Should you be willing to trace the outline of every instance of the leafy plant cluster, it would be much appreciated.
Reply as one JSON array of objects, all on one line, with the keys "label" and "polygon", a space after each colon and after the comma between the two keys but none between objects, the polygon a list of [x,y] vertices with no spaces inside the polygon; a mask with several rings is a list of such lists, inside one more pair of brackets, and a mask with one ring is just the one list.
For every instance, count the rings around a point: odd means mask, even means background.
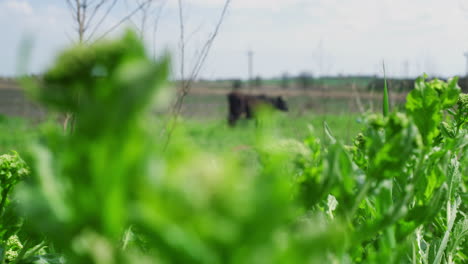
[{"label": "leafy plant cluster", "polygon": [[398,263],[461,263],[467,260],[467,246],[465,238],[467,234],[466,201],[466,167],[460,165],[466,161],[468,138],[466,131],[466,94],[461,94],[455,78],[446,83],[439,80],[426,82],[423,77],[416,80],[415,89],[407,96],[406,113],[391,112],[386,116],[374,114],[365,117],[365,130],[356,137],[354,146],[348,147],[335,140],[329,131],[330,142],[326,149],[316,141],[309,139],[308,144],[314,153],[325,152],[321,156],[324,160],[317,163],[318,158],[306,159],[300,163],[302,169],[298,181],[297,198],[312,211],[327,211],[330,206],[321,204],[332,196],[335,213],[334,217],[342,218],[348,225],[353,247],[349,249],[349,256],[353,262]]},{"label": "leafy plant cluster", "polygon": [[[16,227],[1,225],[3,252],[12,252],[4,263],[183,263],[462,263],[468,260],[466,235],[468,231],[466,183],[467,139],[467,96],[461,93],[454,78],[448,82],[419,78],[408,97],[405,113],[389,112],[384,115],[372,114],[363,118],[364,130],[356,138],[353,146],[347,146],[335,138],[325,123],[327,138],[322,144],[313,133],[303,142],[279,138],[269,131],[275,125],[268,122],[258,129],[255,149],[260,163],[258,168],[245,167],[234,154],[217,155],[201,150],[188,139],[182,130],[176,129],[166,150],[160,136],[160,128],[148,122],[151,105],[163,102],[166,92],[164,88],[169,66],[167,57],[156,61],[148,59],[142,44],[134,33],[127,33],[122,39],[76,47],[63,53],[39,85],[30,87],[31,94],[49,108],[73,113],[75,120],[73,131],[64,132],[56,126],[47,125],[42,128],[44,136],[37,139],[26,154],[31,168],[31,177],[20,186],[14,200],[21,208],[14,212]],[[33,259],[15,259],[15,255],[29,241],[41,241]],[[12,174],[19,180],[30,172],[22,162],[23,174]]]},{"label": "leafy plant cluster", "polygon": [[18,204],[16,200],[12,198],[12,194],[15,187],[21,182],[27,179],[30,175],[30,169],[17,153],[13,152],[12,154],[5,154],[0,156],[0,188],[1,192],[0,209],[0,263],[42,263],[39,261],[47,261],[47,263],[58,263],[59,256],[53,256],[43,241],[39,241],[30,236],[30,234],[24,231],[23,226],[24,219],[18,213]]}]

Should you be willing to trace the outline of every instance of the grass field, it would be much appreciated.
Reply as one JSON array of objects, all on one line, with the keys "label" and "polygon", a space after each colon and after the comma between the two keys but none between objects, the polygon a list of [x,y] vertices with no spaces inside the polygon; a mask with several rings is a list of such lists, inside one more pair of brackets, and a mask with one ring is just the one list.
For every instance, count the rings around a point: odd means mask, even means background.
[{"label": "grass field", "polygon": [[[257,131],[262,129],[261,125],[256,125],[255,121],[247,120],[243,120],[238,123],[236,127],[229,127],[225,120],[200,121],[194,120],[186,120],[182,125],[184,129],[195,143],[204,149],[217,152],[217,151],[228,152],[238,148],[242,149],[254,145]],[[323,122],[326,122],[335,133],[336,137],[347,143],[351,142],[352,138],[357,134],[360,128],[359,115],[355,114],[351,115],[309,115],[300,117],[292,118],[286,114],[280,113],[268,126],[269,133],[275,134],[279,138],[289,138],[303,141],[311,132],[320,138],[324,138]]]},{"label": "grass field", "polygon": [[[358,101],[353,93],[345,93],[312,91],[304,96],[301,91],[291,90],[287,91],[275,90],[270,91],[259,90],[255,93],[265,93],[275,95],[285,95],[290,110],[286,113],[278,114],[277,123],[274,129],[278,135],[299,140],[303,140],[309,133],[309,128],[313,127],[317,136],[323,137],[323,121],[327,122],[338,137],[348,143],[358,131],[359,125],[358,121],[361,111],[372,111],[381,109],[381,94],[364,94]],[[256,128],[254,121],[241,121],[237,127],[233,128],[227,127],[227,119],[228,111],[226,95],[227,90],[206,87],[204,88],[195,86],[193,92],[186,97],[182,110],[182,127],[197,145],[208,150],[223,151],[230,151],[237,146],[250,146],[254,140]],[[13,149],[21,149],[25,140],[36,134],[35,126],[30,123],[37,123],[36,115],[25,116],[21,109],[33,107],[18,105],[6,112],[10,117],[3,116],[0,121],[0,149],[4,152]],[[9,89],[9,93],[15,89],[20,90],[13,81],[1,81],[2,87]],[[17,91],[17,102],[23,104],[27,103]],[[159,114],[155,114],[155,119],[162,116]],[[26,117],[26,119],[16,118],[14,116]],[[35,113],[39,111],[29,111]]]},{"label": "grass field", "polygon": [[[316,135],[323,138],[323,123],[327,122],[338,138],[348,143],[357,133],[360,127],[359,118],[363,112],[371,112],[381,109],[381,94],[362,93],[360,98],[351,92],[317,91],[304,94],[300,91],[291,90],[287,91],[274,90],[270,91],[258,90],[253,93],[264,93],[272,95],[285,95],[289,108],[289,112],[278,114],[277,123],[273,130],[282,137],[293,138],[301,141],[309,134],[310,126],[314,128]],[[197,145],[211,151],[230,151],[238,146],[250,146],[254,140],[257,128],[254,121],[241,121],[237,127],[231,128],[227,126],[228,109],[226,96],[227,90],[211,88],[207,87],[203,88],[195,86],[193,92],[186,97],[182,110],[182,121],[180,125]],[[0,148],[3,152],[13,149],[21,149],[24,140],[37,133],[32,123],[37,123],[36,117],[33,115],[25,119],[3,116],[0,122]],[[12,82],[3,82],[3,86],[12,89],[20,89]],[[402,103],[400,97],[395,98],[394,107],[399,107]],[[157,119],[161,117],[161,113],[153,115]],[[17,116],[24,116],[22,111],[19,111]],[[17,101],[24,104],[26,100],[22,99]],[[19,109],[25,108],[22,106],[15,106]]]},{"label": "grass field", "polygon": [[30,139],[37,133],[34,127],[25,120],[20,118],[16,118],[8,117],[0,115],[0,153],[7,153],[13,150],[21,152],[26,146]]},{"label": "grass field", "polygon": [[[255,121],[251,120],[242,120],[234,127],[228,127],[225,116],[220,114],[219,118],[212,117],[206,118],[193,118],[183,117],[177,128],[185,132],[194,144],[201,148],[211,152],[228,152],[238,149],[248,148],[254,144],[257,131],[263,128],[256,125]],[[326,122],[334,132],[337,138],[342,140],[346,143],[350,143],[352,139],[359,131],[361,127],[359,114],[340,115],[334,114],[321,114],[319,115],[309,114],[298,117],[291,116],[289,113],[279,113],[275,115],[274,122],[269,128],[271,132],[282,138],[291,138],[302,141],[310,134],[312,129],[313,133],[320,138],[324,138],[323,123]],[[13,150],[23,150],[29,140],[41,133],[36,129],[37,125],[33,125],[25,119],[0,116],[0,152],[4,153]],[[162,130],[162,126],[159,126],[154,133],[156,136]],[[154,121],[159,124],[162,121]],[[160,117],[154,116],[155,120]],[[56,126],[61,126],[57,122]]]}]

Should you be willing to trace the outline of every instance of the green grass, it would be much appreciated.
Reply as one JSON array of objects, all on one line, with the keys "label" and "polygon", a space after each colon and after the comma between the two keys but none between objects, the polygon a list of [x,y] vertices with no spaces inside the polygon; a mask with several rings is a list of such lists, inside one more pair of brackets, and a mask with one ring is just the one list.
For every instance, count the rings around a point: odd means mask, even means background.
[{"label": "green grass", "polygon": [[228,127],[226,120],[195,120],[197,119],[186,120],[177,127],[184,131],[193,144],[204,152],[217,154],[221,156],[231,155],[242,162],[244,168],[248,168],[254,171],[258,171],[260,167],[258,151],[255,147],[258,146],[258,136],[265,133],[273,134],[278,140],[285,139],[293,139],[303,142],[311,133],[322,141],[326,139],[323,124],[325,121],[332,130],[336,138],[346,144],[350,144],[355,135],[357,135],[361,127],[359,120],[359,115],[310,115],[293,118],[287,114],[279,113],[269,126],[265,128],[252,120],[239,120],[238,124],[234,127]]},{"label": "green grass", "polygon": [[[214,152],[227,152],[247,149],[255,143],[257,131],[262,128],[257,126],[254,120],[242,120],[234,127],[228,127],[226,120],[218,120],[205,121],[195,120],[187,120],[181,125],[186,132],[195,144],[207,151]],[[277,135],[281,138],[289,138],[303,141],[312,132],[316,136],[323,140],[325,135],[323,128],[323,122],[327,123],[333,131],[335,136],[346,144],[350,144],[352,139],[358,133],[361,126],[359,122],[359,115],[355,114],[349,115],[310,115],[299,117],[292,117],[286,114],[279,113],[275,119],[273,124],[268,127],[269,132]]]},{"label": "green grass", "polygon": [[20,151],[24,149],[29,141],[33,136],[37,132],[34,132],[34,128],[24,119],[8,117],[0,115],[0,153],[8,153],[13,150]]},{"label": "green grass", "polygon": [[[256,135],[260,128],[254,120],[239,120],[238,124],[234,127],[229,127],[223,115],[215,116],[204,118],[200,116],[194,117],[187,117],[178,125],[178,129],[182,129],[188,135],[190,140],[197,146],[209,152],[228,152],[241,150],[245,150],[254,145],[256,141]],[[270,132],[275,134],[282,138],[289,138],[303,141],[311,132],[320,139],[324,139],[323,123],[326,122],[332,130],[335,136],[346,144],[350,144],[352,139],[359,131],[361,124],[359,123],[360,115],[358,114],[341,115],[337,114],[329,114],[315,115],[310,113],[300,117],[294,116],[289,113],[277,113],[274,122],[268,129]],[[6,153],[12,150],[22,151],[33,137],[41,133],[38,131],[24,119],[0,116],[0,153]],[[162,127],[157,125],[154,129],[154,134],[158,134]]]}]

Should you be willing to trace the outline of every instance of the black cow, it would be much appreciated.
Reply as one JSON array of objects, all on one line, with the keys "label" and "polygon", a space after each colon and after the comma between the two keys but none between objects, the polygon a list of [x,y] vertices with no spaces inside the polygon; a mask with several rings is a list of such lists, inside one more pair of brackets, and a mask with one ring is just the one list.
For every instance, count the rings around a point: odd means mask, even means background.
[{"label": "black cow", "polygon": [[228,121],[231,126],[235,125],[237,120],[244,116],[248,119],[252,119],[254,117],[254,113],[257,107],[261,105],[271,106],[272,107],[282,111],[288,111],[287,105],[285,101],[281,96],[275,97],[271,97],[264,95],[249,95],[234,91],[228,94],[229,112]]}]

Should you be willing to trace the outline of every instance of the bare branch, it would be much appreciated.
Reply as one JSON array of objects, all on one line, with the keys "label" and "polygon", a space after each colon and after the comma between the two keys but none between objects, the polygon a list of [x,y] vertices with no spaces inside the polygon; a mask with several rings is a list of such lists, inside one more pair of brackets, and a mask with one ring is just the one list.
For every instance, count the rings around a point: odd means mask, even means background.
[{"label": "bare branch", "polygon": [[84,32],[82,30],[82,5],[80,0],[75,0],[76,7],[77,11],[76,18],[77,16],[77,21],[79,42],[81,43],[82,41]]},{"label": "bare branch", "polygon": [[176,125],[177,124],[177,120],[180,114],[183,103],[186,96],[189,92],[193,82],[197,77],[208,55],[212,45],[218,33],[220,28],[223,21],[231,0],[226,0],[225,2],[220,16],[213,32],[209,37],[205,44],[201,50],[200,55],[188,79],[185,79],[184,72],[184,51],[185,47],[184,30],[183,15],[181,1],[183,0],[178,0],[179,6],[179,11],[180,29],[181,33],[180,37],[181,53],[181,89],[174,105],[173,112],[174,116],[173,117],[172,124],[168,131],[167,138],[165,142],[164,149],[165,150],[169,143]]},{"label": "bare branch", "polygon": [[99,28],[103,23],[110,13],[114,8],[118,0],[112,0],[114,1],[110,4],[105,13],[101,18],[98,23],[97,22],[94,28],[89,36],[86,40],[87,42],[92,38]]},{"label": "bare branch", "polygon": [[214,31],[209,38],[202,49],[201,53],[200,58],[194,68],[190,77],[190,80],[193,81],[196,79],[208,55],[214,41],[218,33],[222,23],[224,20],[224,18],[231,0],[226,0],[221,14]]},{"label": "bare branch", "polygon": [[[143,6],[141,8],[139,11],[141,11],[142,15],[141,16],[141,21],[137,23],[132,18],[134,17],[130,17],[128,20],[134,27],[138,32],[140,36],[141,39],[143,39],[146,26],[147,17],[152,4],[153,4],[154,0],[136,0],[136,3]],[[129,5],[127,0],[124,0],[127,9],[129,9]],[[134,2],[135,0],[131,0]]]},{"label": "bare branch", "polygon": [[[154,1],[152,0],[136,0],[138,4],[142,4],[142,8],[140,10],[142,14],[141,15],[141,21],[137,23],[131,17],[127,20],[134,25],[135,29],[137,29],[141,39],[143,39],[146,26],[147,19],[151,6],[152,5]],[[128,4],[126,0],[125,3],[128,10]]]},{"label": "bare branch", "polygon": [[71,13],[75,16],[77,11],[75,6],[72,4],[71,0],[66,0],[66,3],[68,7],[69,8]]},{"label": "bare branch", "polygon": [[[182,88],[179,96],[176,101],[175,106],[174,112],[177,117],[180,114],[181,108],[185,97],[188,93],[193,82],[197,77],[208,55],[212,45],[218,33],[220,28],[223,21],[231,0],[226,0],[222,11],[214,30],[203,47],[201,51],[197,61],[188,79],[185,79],[182,70],[184,63],[184,56],[181,56],[181,65]],[[182,48],[185,45],[182,33],[181,34],[181,38]],[[183,32],[183,23],[181,23],[181,32]],[[178,15],[181,17],[181,14]]]},{"label": "bare branch", "polygon": [[65,31],[64,33],[67,38],[70,42],[73,42],[73,39],[70,35],[70,34]]},{"label": "bare branch", "polygon": [[70,1],[71,0],[67,0],[67,5],[68,7],[73,20],[76,21],[78,21],[77,12],[77,10]]},{"label": "bare branch", "polygon": [[[108,0],[100,0],[100,2],[94,5],[93,11],[92,11],[90,16],[85,26],[86,28],[90,28],[89,27],[94,19],[97,13],[100,9],[107,1]],[[94,4],[95,1],[91,1],[90,4],[90,5]],[[116,2],[117,0],[113,1]]]},{"label": "bare branch", "polygon": [[143,39],[146,26],[147,19],[149,10],[153,2],[152,0],[149,1],[145,3],[147,4],[142,9],[141,29],[140,31],[141,37]]},{"label": "bare branch", "polygon": [[186,38],[186,43],[189,43],[194,36],[201,31],[202,27],[203,27],[203,23],[201,23],[196,27],[198,28],[196,28],[191,32],[190,33]]},{"label": "bare branch", "polygon": [[[130,18],[139,11],[142,10],[140,9],[144,6],[144,2],[143,4],[141,4],[126,16],[120,20],[114,25],[107,30],[106,32],[101,35],[98,39],[99,40],[103,38],[107,35],[113,31]],[[94,34],[91,34],[87,40],[88,41],[92,38]],[[148,1],[152,1],[150,0],[146,0],[145,2]]]},{"label": "bare branch", "polygon": [[82,5],[82,19],[80,25],[81,34],[80,37],[80,44],[83,41],[85,32],[86,32],[86,18],[88,5],[87,0],[82,0],[85,2]]},{"label": "bare branch", "polygon": [[180,48],[180,57],[181,55],[180,61],[181,63],[180,68],[180,72],[182,84],[182,90],[185,85],[185,37],[184,32],[185,34],[184,24],[183,13],[182,0],[178,0],[179,19],[180,35],[180,44],[179,42]]},{"label": "bare branch", "polygon": [[156,56],[156,38],[159,24],[159,20],[161,16],[162,11],[165,6],[167,2],[166,0],[165,0],[160,6],[157,12],[156,17],[154,22],[153,33],[153,39],[152,44],[153,42],[153,53],[154,59]]},{"label": "bare branch", "polygon": [[[133,17],[130,17],[128,20],[133,26],[139,30],[138,28],[138,24],[133,20]],[[131,4],[128,3],[128,0],[126,0],[124,1],[126,9],[127,10],[131,9]],[[135,2],[135,0],[131,0],[130,2]],[[140,2],[136,3],[139,4],[140,4]]]}]

